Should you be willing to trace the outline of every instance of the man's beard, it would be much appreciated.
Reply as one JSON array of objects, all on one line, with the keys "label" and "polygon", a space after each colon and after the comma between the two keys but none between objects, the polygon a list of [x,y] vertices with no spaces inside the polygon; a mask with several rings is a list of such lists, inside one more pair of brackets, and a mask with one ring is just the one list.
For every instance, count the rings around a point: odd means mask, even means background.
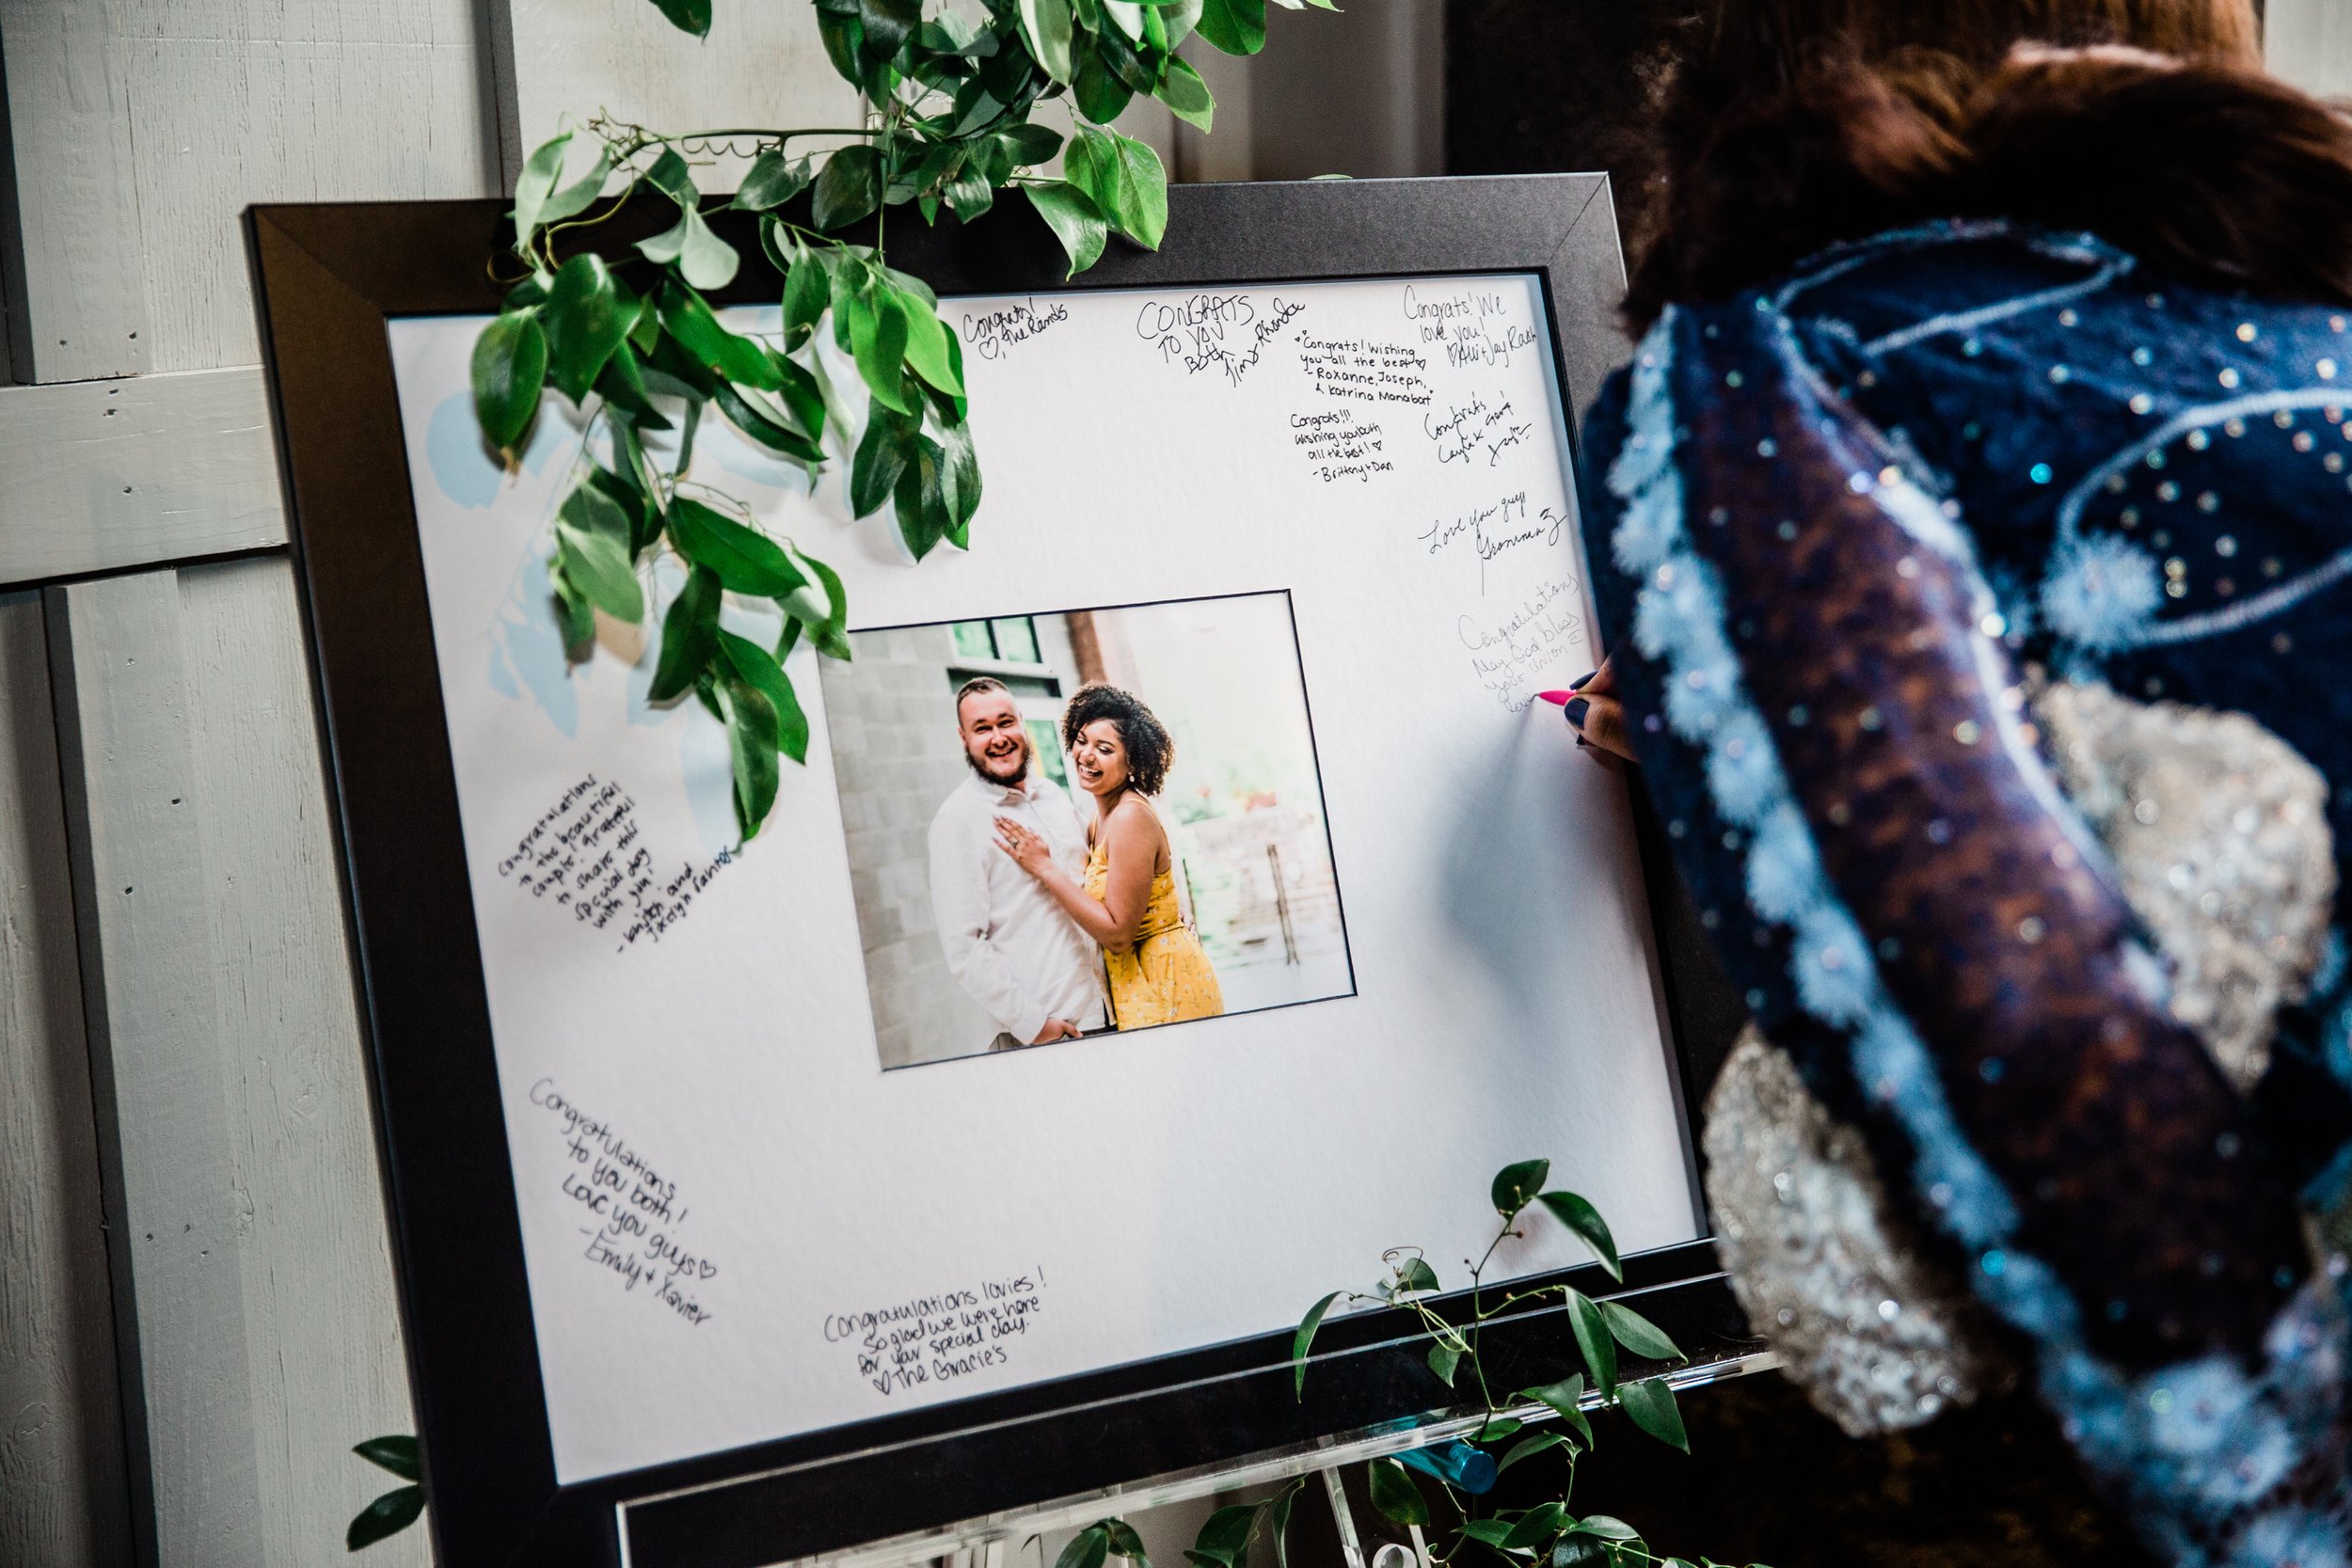
[{"label": "man's beard", "polygon": [[985,783],[1009,788],[1021,784],[1027,777],[1035,760],[1035,749],[1033,739],[1024,730],[1016,733],[1021,748],[1019,769],[1009,776],[1002,776],[990,770],[984,760],[966,746],[964,751],[967,766]]}]

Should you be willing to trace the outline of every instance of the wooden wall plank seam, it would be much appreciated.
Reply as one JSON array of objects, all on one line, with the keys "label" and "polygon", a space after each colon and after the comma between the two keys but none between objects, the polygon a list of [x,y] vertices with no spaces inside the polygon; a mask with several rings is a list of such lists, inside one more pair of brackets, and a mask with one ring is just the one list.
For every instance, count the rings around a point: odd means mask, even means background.
[{"label": "wooden wall plank seam", "polygon": [[82,1005],[58,752],[40,599],[36,594],[0,594],[0,1562],[55,1568],[115,1568],[131,1556],[132,1515],[123,1449],[98,1130]]},{"label": "wooden wall plank seam", "polygon": [[[142,1404],[158,1562],[295,1568],[333,1551],[345,1520],[385,1481],[348,1453],[360,1437],[413,1429],[326,795],[290,562],[274,556],[73,584],[50,593],[69,768],[87,1009],[111,1106]],[[377,1550],[387,1568],[427,1560],[422,1533]]]},{"label": "wooden wall plank seam", "polygon": [[58,5],[50,0],[0,0],[0,51],[7,58],[8,114],[17,173],[8,302],[13,370],[22,381],[57,381],[131,375],[150,368],[152,348],[142,274],[146,258],[133,181],[132,115],[113,49],[109,8],[95,3]]},{"label": "wooden wall plank seam", "polygon": [[0,466],[0,588],[281,546],[287,538],[264,381],[258,367],[47,386],[0,388],[0,451],[12,456]]},{"label": "wooden wall plank seam", "polygon": [[[57,711],[66,764],[85,996],[102,1122],[109,1134],[110,1219],[118,1243],[117,1294],[130,1408],[143,1428],[125,1433],[138,1470],[145,1472],[153,1563],[260,1563],[247,1330],[237,1252],[250,1226],[251,1200],[235,1167],[211,989],[218,968],[206,911],[182,641],[180,593],[172,572],[72,585],[48,594]],[[206,1504],[189,1507],[192,1480]]]}]

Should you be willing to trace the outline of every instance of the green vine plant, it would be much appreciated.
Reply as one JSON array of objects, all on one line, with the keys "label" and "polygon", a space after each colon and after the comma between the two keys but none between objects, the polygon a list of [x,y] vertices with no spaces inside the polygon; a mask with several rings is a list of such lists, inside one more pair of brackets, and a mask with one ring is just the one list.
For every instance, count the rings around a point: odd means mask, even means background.
[{"label": "green vine plant", "polygon": [[[1478,1497],[1450,1481],[1438,1480],[1459,1525],[1425,1549],[1429,1563],[1500,1560],[1513,1568],[1724,1568],[1714,1560],[1658,1556],[1632,1526],[1606,1513],[1577,1514],[1571,1507],[1577,1460],[1594,1448],[1597,1433],[1585,1408],[1589,1388],[1600,1406],[1619,1408],[1642,1432],[1688,1454],[1690,1441],[1665,1374],[1630,1382],[1618,1380],[1620,1347],[1644,1360],[1677,1365],[1688,1361],[1667,1334],[1641,1315],[1614,1301],[1596,1301],[1571,1285],[1551,1283],[1490,1293],[1483,1278],[1504,1240],[1523,1238],[1532,1213],[1546,1212],[1586,1246],[1613,1279],[1624,1277],[1613,1240],[1597,1209],[1575,1192],[1545,1189],[1550,1162],[1534,1159],[1507,1166],[1494,1177],[1489,1193],[1502,1223],[1482,1257],[1470,1263],[1467,1320],[1456,1323],[1436,1309],[1440,1279],[1418,1248],[1397,1248],[1384,1255],[1387,1274],[1367,1291],[1333,1291],[1315,1303],[1295,1331],[1291,1356],[1295,1391],[1302,1399],[1311,1346],[1327,1314],[1340,1304],[1376,1303],[1414,1315],[1428,1341],[1426,1364],[1447,1388],[1474,1393],[1477,1422],[1466,1443],[1492,1477],[1533,1460],[1554,1465],[1557,1496],[1522,1508],[1482,1513]],[[1483,1329],[1500,1314],[1549,1299],[1563,1305],[1584,1370],[1548,1385],[1498,1395],[1481,1354]],[[1266,1539],[1280,1568],[1289,1568],[1285,1534],[1303,1477],[1257,1503],[1226,1506],[1210,1514],[1185,1556],[1195,1568],[1246,1568],[1252,1541]],[[1375,1510],[1417,1533],[1434,1523],[1429,1501],[1405,1463],[1386,1456],[1369,1463],[1369,1493]],[[1062,1551],[1054,1568],[1103,1568],[1110,1556],[1150,1568],[1140,1538],[1127,1523],[1112,1517],[1080,1530]],[[1513,1408],[1557,1423],[1533,1433]]]},{"label": "green vine plant", "polygon": [[[513,467],[550,388],[587,415],[587,451],[556,514],[549,578],[564,641],[577,658],[593,646],[598,615],[635,627],[648,616],[654,562],[673,556],[685,579],[662,611],[651,702],[696,698],[728,733],[738,825],[748,842],[774,806],[783,758],[804,763],[810,728],[783,664],[804,636],[823,657],[850,658],[841,578],[791,541],[771,536],[737,497],[686,477],[699,426],[715,415],[759,450],[816,479],[859,413],[815,350],[825,330],[863,384],[865,427],[849,453],[849,501],[859,519],[891,507],[904,546],[918,561],[943,543],[966,549],[982,492],[958,338],[928,284],[887,264],[884,243],[892,209],[911,207],[928,224],[974,221],[1015,189],[1057,237],[1073,276],[1096,263],[1112,235],[1156,249],[1168,226],[1167,174],[1154,150],[1111,125],[1141,95],[1206,132],[1216,106],[1208,86],[1177,47],[1192,36],[1229,55],[1255,55],[1266,41],[1266,0],[813,0],[830,62],[862,95],[863,123],[851,127],[718,128],[675,135],[596,117],[532,150],[513,193],[514,255],[524,266],[471,356],[472,398],[484,440]],[[723,151],[752,158],[729,208],[756,215],[757,265],[776,276],[783,321],[776,338],[738,334],[720,322],[706,295],[734,282],[747,259],[710,227],[699,183]],[[599,254],[592,239],[630,197],[648,189],[676,204],[676,223],[624,253]],[[781,635],[755,641],[721,624],[730,595],[781,611]],[[653,0],[672,24],[701,38],[711,26],[710,0]],[[847,140],[829,151],[795,152],[808,138]],[[1273,0],[1286,8],[1337,9],[1334,0]],[[871,245],[838,237],[871,218]],[[1038,119],[1046,104],[1059,104],[1066,130]],[[805,223],[782,211],[807,192]]]}]

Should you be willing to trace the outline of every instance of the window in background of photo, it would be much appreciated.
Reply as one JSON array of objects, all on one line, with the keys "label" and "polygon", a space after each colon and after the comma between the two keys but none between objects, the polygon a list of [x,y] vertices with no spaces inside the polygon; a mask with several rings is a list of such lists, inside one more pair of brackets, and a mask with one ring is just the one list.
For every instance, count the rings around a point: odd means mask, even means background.
[{"label": "window in background of photo", "polygon": [[1034,616],[1014,616],[952,623],[949,629],[961,662],[947,671],[950,686],[959,688],[967,680],[982,674],[1001,681],[1015,699],[1043,773],[1066,790],[1070,782],[1057,727],[1065,693],[1059,676],[1045,660]]}]

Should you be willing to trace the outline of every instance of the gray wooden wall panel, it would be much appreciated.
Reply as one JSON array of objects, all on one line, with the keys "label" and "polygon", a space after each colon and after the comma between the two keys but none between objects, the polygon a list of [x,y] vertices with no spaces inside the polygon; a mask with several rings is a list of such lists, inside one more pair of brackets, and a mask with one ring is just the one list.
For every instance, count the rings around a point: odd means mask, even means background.
[{"label": "gray wooden wall panel", "polygon": [[53,381],[250,365],[259,359],[239,214],[248,202],[474,197],[492,193],[498,179],[478,22],[469,0],[0,0],[0,48],[5,50],[19,198],[24,286],[9,288],[21,379]]},{"label": "gray wooden wall panel", "polygon": [[[84,947],[84,998],[121,1170],[112,1207],[131,1260],[145,1451],[158,1558],[168,1568],[263,1568],[317,1562],[382,1480],[347,1453],[361,1436],[411,1429],[321,766],[288,562],[274,557],[77,583],[48,594]],[[380,1549],[386,1568],[425,1560],[421,1536]]]},{"label": "gray wooden wall panel", "polygon": [[56,4],[52,0],[0,0],[0,55],[5,56],[17,209],[9,225],[8,304],[13,368],[19,381],[53,381],[134,374],[149,368],[151,335],[146,333],[141,236],[135,198],[123,173],[130,166],[132,128],[125,86],[108,46],[108,15],[99,3]]},{"label": "gray wooden wall panel", "polygon": [[96,1124],[83,1018],[57,752],[40,598],[18,593],[0,596],[0,1563],[52,1568],[109,1568],[128,1557],[131,1514],[122,1448]]},{"label": "gray wooden wall panel", "polygon": [[76,577],[151,563],[280,546],[287,540],[264,386],[258,367],[0,388],[0,452],[17,459],[0,462],[0,586]]},{"label": "gray wooden wall panel", "polygon": [[2280,76],[2311,92],[2331,97],[2352,96],[2352,5],[2344,0],[2268,0],[2265,21],[2265,44],[2268,67]]}]

